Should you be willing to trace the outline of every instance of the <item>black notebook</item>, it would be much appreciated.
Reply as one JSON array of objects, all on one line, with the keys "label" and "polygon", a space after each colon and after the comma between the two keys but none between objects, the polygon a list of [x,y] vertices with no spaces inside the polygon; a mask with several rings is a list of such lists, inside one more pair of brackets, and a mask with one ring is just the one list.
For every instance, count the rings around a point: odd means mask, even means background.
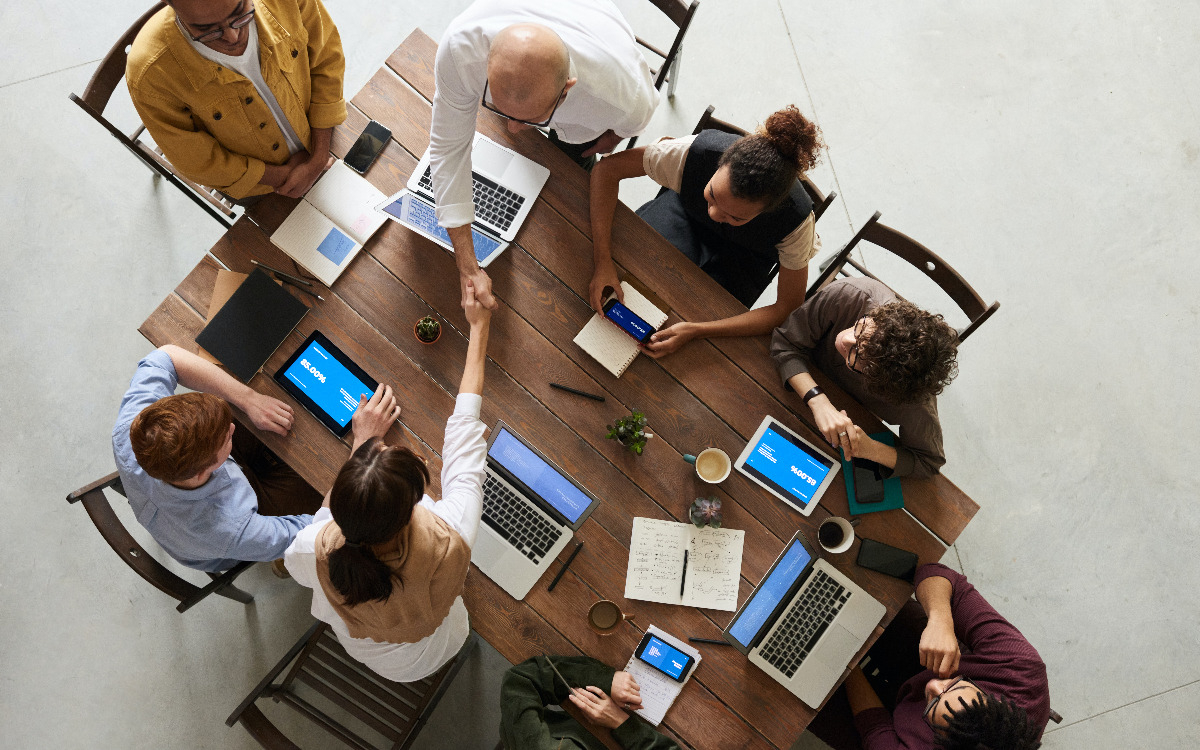
[{"label": "black notebook", "polygon": [[246,383],[252,378],[308,311],[308,307],[286,291],[261,269],[255,269],[196,337],[196,342],[216,358],[238,379]]}]

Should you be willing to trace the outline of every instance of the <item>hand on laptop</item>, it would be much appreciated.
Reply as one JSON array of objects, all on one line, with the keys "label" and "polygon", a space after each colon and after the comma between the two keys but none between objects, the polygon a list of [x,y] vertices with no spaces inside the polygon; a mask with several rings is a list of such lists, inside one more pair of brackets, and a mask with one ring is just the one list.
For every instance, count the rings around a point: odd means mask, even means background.
[{"label": "hand on laptop", "polygon": [[942,617],[932,613],[921,635],[919,645],[919,657],[921,665],[934,672],[940,678],[945,679],[957,673],[960,659],[960,647],[955,633],[952,619],[948,616]]},{"label": "hand on laptop", "polygon": [[629,717],[628,713],[620,708],[613,700],[599,688],[594,686],[589,686],[585,689],[575,689],[568,699],[581,710],[586,717],[595,724],[611,729],[621,726]]},{"label": "hand on laptop", "polygon": [[283,402],[252,390],[250,395],[236,405],[246,413],[256,428],[286,436],[292,427],[294,419],[292,407]]},{"label": "hand on laptop", "polygon": [[390,386],[380,384],[373,395],[368,399],[364,394],[360,399],[359,406],[352,417],[353,442],[352,453],[368,440],[373,437],[383,438],[401,413],[401,408],[398,404]]},{"label": "hand on laptop", "polygon": [[619,671],[614,674],[612,685],[612,698],[619,706],[633,710],[637,710],[643,707],[640,695],[640,687],[633,676],[629,672]]}]

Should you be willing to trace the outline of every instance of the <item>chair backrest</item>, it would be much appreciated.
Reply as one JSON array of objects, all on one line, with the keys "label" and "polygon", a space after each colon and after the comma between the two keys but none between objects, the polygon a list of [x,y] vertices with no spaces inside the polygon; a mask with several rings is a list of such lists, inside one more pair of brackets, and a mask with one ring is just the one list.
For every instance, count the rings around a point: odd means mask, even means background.
[{"label": "chair backrest", "polygon": [[[347,654],[326,624],[317,621],[242,702],[226,720],[227,727],[239,722],[267,750],[289,750],[296,747],[255,705],[256,699],[270,697],[295,709],[355,750],[378,748],[405,749],[415,740],[430,714],[456,675],[477,637],[473,631],[457,655],[432,676],[413,683],[398,683],[383,678]],[[274,682],[290,664],[291,668],[280,682]]]},{"label": "chair backrest", "polygon": [[809,295],[833,281],[847,263],[864,275],[883,282],[863,266],[850,257],[851,252],[860,242],[865,241],[884,249],[904,260],[934,282],[960,308],[970,321],[968,325],[959,331],[959,341],[963,341],[994,313],[1000,306],[998,301],[988,305],[966,280],[939,256],[917,241],[879,222],[881,213],[877,211],[855,235],[843,249],[823,265],[823,271],[809,287]]},{"label": "chair backrest", "polygon": [[[749,134],[746,130],[714,116],[715,107],[711,105],[706,108],[693,131],[693,135],[697,135],[705,129],[713,129],[740,136],[745,136]],[[807,175],[801,175],[800,181],[813,202],[814,221],[818,221],[826,210],[836,197],[836,191],[832,191],[826,196]]]},{"label": "chair backrest", "polygon": [[219,575],[210,574],[211,582],[205,587],[197,586],[180,577],[157,561],[127,530],[117,515],[104,492],[106,488],[125,495],[118,473],[113,473],[67,495],[68,503],[80,502],[88,513],[94,525],[108,544],[126,564],[145,580],[167,595],[179,601],[178,611],[183,612],[210,594],[215,593],[246,603],[252,600],[249,595],[231,586],[234,578],[253,563],[242,563]]},{"label": "chair backrest", "polygon": [[654,86],[657,90],[661,89],[675,60],[678,55],[684,38],[699,4],[699,0],[649,0],[652,4],[662,12],[677,28],[677,32],[668,50],[664,52],[640,37],[635,36],[636,41],[641,45],[663,59],[663,63],[656,69],[651,68],[655,76]]}]

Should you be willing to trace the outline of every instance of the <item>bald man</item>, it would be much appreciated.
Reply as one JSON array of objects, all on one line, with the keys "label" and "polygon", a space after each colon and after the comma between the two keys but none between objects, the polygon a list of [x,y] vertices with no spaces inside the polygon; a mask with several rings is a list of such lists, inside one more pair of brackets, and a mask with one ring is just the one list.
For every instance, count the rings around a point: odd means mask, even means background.
[{"label": "bald man", "polygon": [[535,126],[547,126],[566,152],[588,157],[611,151],[620,141],[644,131],[659,100],[647,63],[637,46],[631,29],[610,0],[479,0],[451,23],[439,45],[435,66],[436,87],[431,130],[430,157],[438,221],[448,232],[454,247],[461,285],[471,278],[478,296],[488,307],[495,308],[490,279],[476,262],[470,226],[474,219],[470,158],[477,111],[481,105],[505,118],[512,133]]}]

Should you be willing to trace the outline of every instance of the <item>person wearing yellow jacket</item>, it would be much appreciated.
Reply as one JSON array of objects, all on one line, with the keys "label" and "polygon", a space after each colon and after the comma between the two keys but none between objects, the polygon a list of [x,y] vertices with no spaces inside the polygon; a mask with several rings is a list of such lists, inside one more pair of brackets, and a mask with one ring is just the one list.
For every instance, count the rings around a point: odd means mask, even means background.
[{"label": "person wearing yellow jacket", "polygon": [[149,133],[178,171],[195,182],[220,190],[235,200],[275,192],[292,197],[304,195],[328,165],[332,129],[346,118],[343,84],[345,60],[338,30],[320,0],[168,0],[168,6],[152,17],[136,37],[129,54],[126,75],[131,98]]}]

